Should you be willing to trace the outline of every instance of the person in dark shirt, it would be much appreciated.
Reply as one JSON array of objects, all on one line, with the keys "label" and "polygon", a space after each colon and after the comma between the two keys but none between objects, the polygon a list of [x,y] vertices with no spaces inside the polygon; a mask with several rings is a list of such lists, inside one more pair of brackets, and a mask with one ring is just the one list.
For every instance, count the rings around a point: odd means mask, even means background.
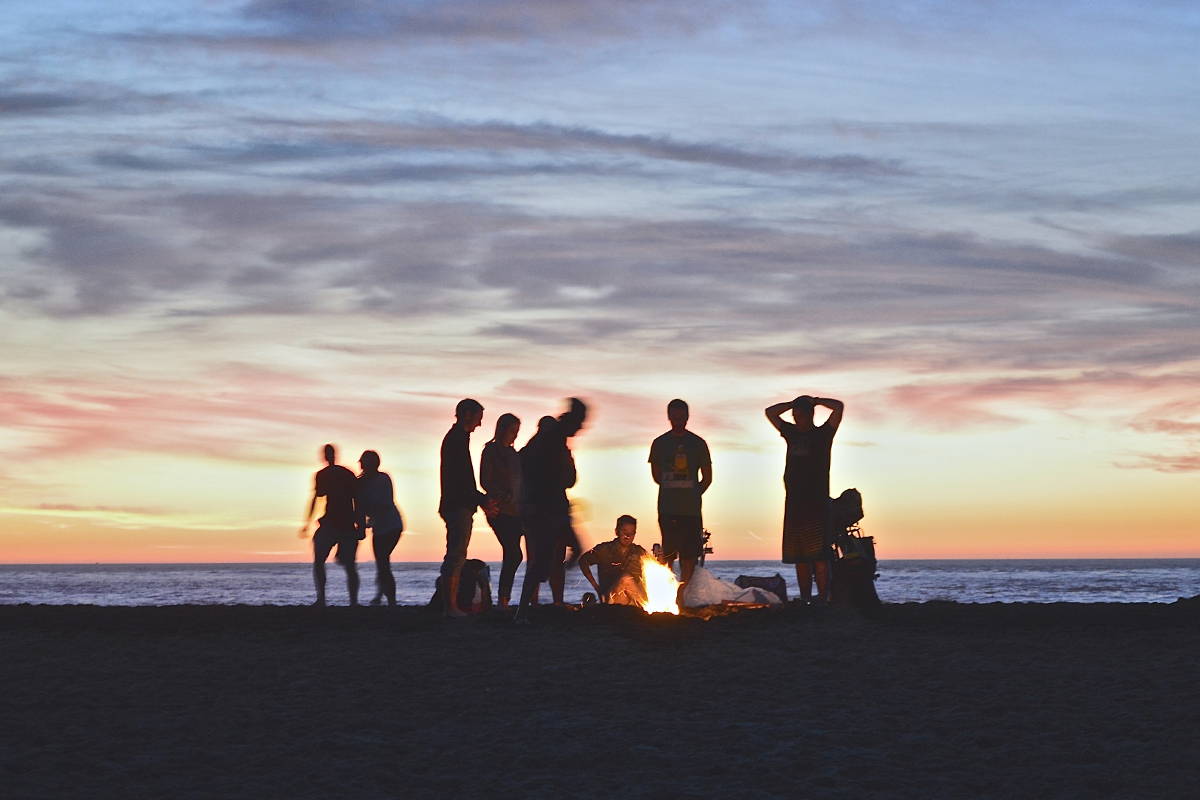
[{"label": "person in dark shirt", "polygon": [[[832,440],[843,418],[844,405],[840,400],[803,395],[790,402],[777,403],[764,410],[767,418],[785,440],[787,447],[784,480],[786,494],[783,533],[783,562],[795,565],[801,596],[805,602],[812,602],[812,584],[815,577],[818,603],[827,603],[829,599],[829,572],[832,541],[829,499],[829,478]],[[814,425],[815,406],[827,407],[831,413],[821,426]],[[788,409],[793,411],[794,424],[784,421],[781,416]]]},{"label": "person in dark shirt", "polygon": [[484,446],[480,463],[480,482],[489,500],[487,519],[502,547],[503,557],[498,589],[498,603],[501,608],[508,608],[516,570],[522,562],[521,539],[523,534],[518,505],[520,497],[522,475],[519,455],[512,446],[520,430],[520,419],[507,412],[498,418],[494,438]]},{"label": "person in dark shirt", "polygon": [[479,427],[483,418],[483,406],[475,400],[468,398],[460,401],[455,408],[456,420],[442,441],[440,452],[440,483],[441,493],[438,511],[446,526],[446,553],[440,570],[443,592],[446,602],[444,613],[451,617],[467,616],[458,606],[458,587],[461,570],[467,556],[475,510],[486,503],[486,497],[478,490],[469,447],[470,433]]},{"label": "person in dark shirt", "polygon": [[362,470],[356,481],[357,494],[356,501],[360,532],[368,527],[372,528],[372,547],[376,564],[376,594],[370,602],[372,606],[380,605],[385,597],[389,606],[396,606],[396,582],[390,563],[390,555],[397,545],[404,528],[403,519],[395,503],[393,483],[390,476],[380,470],[380,456],[376,451],[366,450],[362,454],[359,461]]},{"label": "person in dark shirt", "polygon": [[[596,591],[602,602],[614,604],[642,606],[647,598],[642,569],[642,559],[648,557],[645,549],[635,543],[637,519],[627,514],[618,517],[615,532],[617,536],[613,540],[599,544],[581,556],[578,562],[579,569]],[[598,580],[591,572],[591,565],[596,565],[599,575]]]},{"label": "person in dark shirt", "polygon": [[355,562],[357,543],[364,535],[357,523],[356,494],[356,478],[351,470],[336,464],[336,450],[332,444],[326,444],[322,450],[326,466],[315,474],[314,490],[300,535],[307,536],[318,497],[325,497],[325,509],[312,538],[314,555],[313,574],[317,597],[314,605],[326,606],[326,579],[325,562],[336,545],[336,561],[346,569],[350,606],[358,605],[359,578]]},{"label": "person in dark shirt", "polygon": [[682,584],[690,580],[703,549],[702,496],[712,483],[712,462],[706,441],[686,428],[690,410],[683,399],[674,399],[667,405],[667,415],[672,429],[653,440],[648,459],[653,479],[658,486],[658,516],[662,542],[662,550],[668,566],[672,566],[676,557],[680,560],[680,577]]},{"label": "person in dark shirt", "polygon": [[570,504],[565,491],[575,485],[577,477],[574,461],[567,440],[579,432],[586,418],[587,406],[577,398],[570,398],[568,411],[556,418],[546,416],[539,420],[538,430],[519,453],[522,475],[520,509],[527,542],[527,563],[517,620],[525,621],[529,606],[535,603],[541,581],[549,581],[555,604],[564,603],[565,572],[564,561],[571,536]]}]

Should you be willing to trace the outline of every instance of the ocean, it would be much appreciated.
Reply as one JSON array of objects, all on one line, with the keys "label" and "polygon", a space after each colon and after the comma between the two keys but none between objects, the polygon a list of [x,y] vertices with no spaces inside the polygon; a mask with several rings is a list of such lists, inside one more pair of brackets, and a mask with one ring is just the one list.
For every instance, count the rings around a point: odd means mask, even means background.
[{"label": "ocean", "polygon": [[[889,603],[944,601],[965,603],[1136,602],[1170,603],[1179,598],[1200,595],[1200,559],[1041,559],[1033,560],[881,560],[876,585],[880,598]],[[314,599],[310,565],[302,563],[258,563],[254,564],[162,564],[0,565],[0,605],[22,604],[136,606],[183,605],[305,605]],[[393,563],[398,585],[398,601],[404,605],[425,605],[432,594],[439,564],[421,562]],[[779,573],[788,579],[790,597],[797,595],[794,571],[775,561],[713,561],[706,565],[719,577],[730,581],[741,575],[770,576]],[[333,606],[347,603],[343,570],[332,561],[327,565],[329,601]],[[566,591],[567,600],[577,602],[588,586],[577,570],[569,570]],[[364,603],[374,593],[374,568],[372,562],[359,562]],[[493,593],[499,574],[499,563],[491,565]],[[548,587],[543,587],[542,600],[549,600]]]}]

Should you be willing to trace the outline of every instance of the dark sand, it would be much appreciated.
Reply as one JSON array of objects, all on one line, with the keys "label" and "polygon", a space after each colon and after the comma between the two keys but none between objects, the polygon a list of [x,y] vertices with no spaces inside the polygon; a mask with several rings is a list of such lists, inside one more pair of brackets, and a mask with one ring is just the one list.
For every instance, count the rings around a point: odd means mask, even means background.
[{"label": "dark sand", "polygon": [[849,611],[795,608],[730,614],[705,621],[605,608],[573,613],[545,608],[537,626],[517,630],[497,617],[445,623],[418,609],[0,607],[0,795],[7,797],[249,797],[697,797],[1194,797],[1200,786],[1200,599],[1165,605],[887,605],[882,618],[868,621]]}]

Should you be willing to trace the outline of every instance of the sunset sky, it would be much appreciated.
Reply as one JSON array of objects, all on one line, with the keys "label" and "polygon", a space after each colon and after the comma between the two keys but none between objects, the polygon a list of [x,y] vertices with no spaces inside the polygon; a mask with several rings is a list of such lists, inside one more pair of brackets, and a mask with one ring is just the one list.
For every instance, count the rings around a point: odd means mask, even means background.
[{"label": "sunset sky", "polygon": [[[143,0],[121,3],[9,0],[0,32],[0,562],[302,561],[309,551],[297,534],[322,443],[335,442],[347,467],[367,448],[379,450],[409,527],[395,560],[440,559],[445,535],[437,515],[437,449],[459,397],[477,397],[487,410],[472,445],[477,456],[502,411],[522,417],[520,443],[571,394],[587,399],[594,413],[574,445],[581,480],[573,495],[586,539],[607,538],[618,513],[639,516],[642,544],[658,539],[647,448],[666,427],[665,403],[682,396],[713,453],[715,482],[704,503],[718,558],[778,558],[784,446],[761,410],[805,392],[845,400],[846,418],[833,447],[832,489],[859,487],[881,557],[1200,556],[1200,11],[1189,2],[808,2],[590,0]],[[471,554],[493,560],[500,552],[480,513]]]}]

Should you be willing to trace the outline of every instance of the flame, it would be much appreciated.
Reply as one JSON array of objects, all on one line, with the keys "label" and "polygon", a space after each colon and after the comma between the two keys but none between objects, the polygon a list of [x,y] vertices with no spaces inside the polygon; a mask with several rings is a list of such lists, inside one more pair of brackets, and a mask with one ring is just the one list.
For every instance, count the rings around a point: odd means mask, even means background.
[{"label": "flame", "polygon": [[679,615],[680,611],[677,601],[679,583],[671,569],[649,556],[642,559],[642,571],[647,598],[642,604],[642,609],[648,613],[663,612]]}]

